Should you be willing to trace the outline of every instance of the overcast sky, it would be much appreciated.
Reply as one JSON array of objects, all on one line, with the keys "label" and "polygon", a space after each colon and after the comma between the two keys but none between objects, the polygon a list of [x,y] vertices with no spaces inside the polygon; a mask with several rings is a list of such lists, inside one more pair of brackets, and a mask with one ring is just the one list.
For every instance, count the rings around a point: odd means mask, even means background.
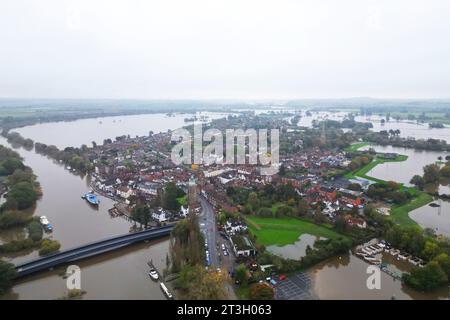
[{"label": "overcast sky", "polygon": [[72,0],[0,0],[0,97],[40,98],[121,98],[152,99],[213,98],[250,99],[334,98],[364,96],[383,98],[450,98],[450,0],[313,0],[309,1],[293,0],[162,0],[90,1]]}]

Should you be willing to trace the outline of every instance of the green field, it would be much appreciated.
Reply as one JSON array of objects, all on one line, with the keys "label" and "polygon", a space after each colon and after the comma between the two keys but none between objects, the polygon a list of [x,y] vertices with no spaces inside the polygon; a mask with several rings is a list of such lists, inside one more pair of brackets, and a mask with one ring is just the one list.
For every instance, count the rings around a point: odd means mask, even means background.
[{"label": "green field", "polygon": [[264,245],[277,245],[281,246],[289,244],[295,243],[302,234],[309,234],[326,238],[331,239],[343,236],[331,230],[331,226],[317,225],[309,221],[295,218],[284,217],[282,218],[268,218],[253,216],[247,216],[246,219],[250,230],[257,238],[257,242]]},{"label": "green field", "polygon": [[398,155],[396,159],[385,159],[378,157],[373,160],[368,164],[364,166],[353,172],[349,172],[344,176],[348,179],[354,179],[355,177],[359,177],[377,182],[378,183],[386,183],[386,181],[372,177],[366,174],[376,166],[387,162],[401,162],[407,160],[408,156],[404,155]]},{"label": "green field", "polygon": [[399,206],[392,206],[390,214],[390,218],[396,223],[403,226],[416,226],[418,225],[414,220],[409,217],[409,212],[414,210],[425,205],[433,200],[432,196],[427,193],[423,192],[419,192],[418,196],[413,199],[407,203],[403,205]]},{"label": "green field", "polygon": [[345,147],[345,151],[350,152],[354,152],[363,147],[370,145],[370,143],[366,142],[357,142],[359,143],[354,143],[349,146],[346,149]]}]

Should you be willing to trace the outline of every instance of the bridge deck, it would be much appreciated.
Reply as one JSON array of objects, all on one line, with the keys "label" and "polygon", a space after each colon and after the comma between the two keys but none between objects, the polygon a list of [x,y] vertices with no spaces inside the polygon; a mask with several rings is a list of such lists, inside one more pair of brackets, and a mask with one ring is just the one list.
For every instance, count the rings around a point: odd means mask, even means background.
[{"label": "bridge deck", "polygon": [[64,263],[71,262],[81,259],[94,256],[103,253],[118,249],[137,242],[164,237],[169,235],[174,226],[172,225],[155,229],[151,229],[119,236],[109,238],[70,249],[33,260],[16,266],[18,277],[24,276],[51,268]]}]

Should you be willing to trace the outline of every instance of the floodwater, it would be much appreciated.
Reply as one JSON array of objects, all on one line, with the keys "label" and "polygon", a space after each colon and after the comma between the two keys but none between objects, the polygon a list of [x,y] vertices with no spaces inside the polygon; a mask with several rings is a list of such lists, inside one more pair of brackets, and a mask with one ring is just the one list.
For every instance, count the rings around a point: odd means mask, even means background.
[{"label": "floodwater", "polygon": [[430,228],[434,230],[436,234],[450,236],[450,202],[442,200],[437,200],[433,202],[441,206],[437,207],[432,207],[428,205],[423,206],[414,210],[409,213],[409,216],[420,225],[425,228]]},{"label": "floodwater", "polygon": [[[367,273],[367,268],[371,265],[354,255],[351,253],[335,257],[321,263],[309,270],[312,278],[312,287],[316,295],[320,299],[361,300],[367,299],[374,300],[385,300],[394,298],[399,300],[420,299],[447,299],[449,295],[448,287],[444,287],[429,293],[423,293],[412,289],[408,287],[384,272],[381,272],[380,289],[368,289],[367,284],[367,279],[371,274]],[[385,257],[383,262],[394,263],[399,270],[405,271],[404,262],[397,263],[395,259]]]},{"label": "floodwater", "polygon": [[409,156],[406,161],[398,162],[387,162],[378,165],[368,172],[366,175],[388,181],[394,181],[402,183],[408,186],[411,186],[410,181],[413,176],[417,174],[422,175],[424,166],[430,164],[437,163],[439,155],[444,158],[447,154],[446,152],[442,152],[421,150],[417,150],[409,148],[403,148],[388,146],[375,146],[362,147],[362,150],[372,148],[377,152],[390,153],[396,153]]},{"label": "floodwater", "polygon": [[359,122],[371,122],[373,125],[373,131],[378,132],[384,130],[400,130],[400,137],[408,138],[409,137],[413,137],[417,139],[425,139],[425,140],[430,138],[444,140],[448,143],[450,142],[450,127],[446,127],[441,129],[433,128],[429,128],[428,123],[419,123],[412,121],[397,121],[391,118],[389,122],[381,123],[381,119],[385,118],[378,115],[373,115],[368,117],[364,116],[358,116],[354,119]]},{"label": "floodwater", "polygon": [[[60,241],[63,250],[97,240],[109,237],[128,233],[133,224],[121,218],[111,218],[108,211],[113,205],[113,201],[104,197],[100,197],[101,202],[97,210],[81,199],[81,195],[89,190],[87,178],[75,175],[64,168],[64,166],[44,156],[20,148],[16,149],[24,159],[26,165],[32,167],[43,190],[43,196],[38,200],[34,214],[38,216],[46,215],[55,228],[50,237]],[[146,263],[150,258],[160,265],[161,260],[165,261],[168,245],[167,239],[154,246],[149,244],[143,245],[137,245],[112,253],[78,262],[82,273],[82,290],[88,291],[85,298],[100,299],[109,298],[132,299],[162,299],[163,295],[157,283],[153,283],[146,275],[147,267]],[[65,280],[57,275],[62,271],[58,268],[56,272],[45,272],[29,278],[13,287],[11,292],[4,297],[18,299],[57,299],[65,294]],[[15,263],[23,262],[38,257],[37,251],[4,256],[3,259]],[[4,242],[25,237],[23,229],[19,228],[0,232],[0,241]],[[0,138],[0,144],[11,147],[4,138]]]},{"label": "floodwater", "polygon": [[[76,262],[81,271],[81,289],[85,291],[84,299],[149,299],[156,300],[165,299],[164,295],[156,282],[152,281],[147,274],[149,270],[147,263],[151,258],[157,269],[162,270],[165,266],[165,260],[168,244],[167,240],[160,240],[135,245],[98,256]],[[60,266],[51,271],[43,272],[23,279],[14,286],[12,290],[0,299],[40,299],[45,300],[58,299],[67,294],[66,280],[62,276],[65,272],[65,266]]]},{"label": "floodwater", "polygon": [[282,246],[272,245],[265,248],[270,252],[274,254],[288,259],[299,260],[306,255],[306,250],[307,246],[313,247],[316,240],[321,239],[326,239],[322,238],[308,234],[302,234],[294,244],[290,244]]},{"label": "floodwater", "polygon": [[[93,140],[98,144],[102,144],[104,139],[114,139],[118,136],[125,135],[136,136],[147,136],[151,130],[156,133],[183,127],[192,123],[183,120],[191,117],[195,114],[173,114],[173,116],[169,116],[165,114],[144,114],[142,115],[130,115],[99,118],[83,119],[66,122],[53,122],[37,124],[21,128],[13,129],[26,138],[30,138],[37,142],[54,145],[61,149],[69,146],[74,147],[79,147],[83,144],[91,146]],[[205,116],[209,120],[225,117],[226,113],[200,112],[194,115],[198,117]]]},{"label": "floodwater", "polygon": [[[107,237],[127,233],[131,227],[130,223],[120,218],[110,218],[107,211],[114,203],[110,200],[101,196],[100,207],[96,210],[79,197],[89,189],[87,178],[74,175],[65,169],[63,165],[36,153],[19,148],[19,152],[28,166],[32,167],[43,189],[43,197],[38,201],[34,214],[47,216],[55,228],[52,237],[60,241],[64,249]],[[158,285],[150,280],[146,274],[148,270],[147,261],[152,259],[160,270],[164,267],[166,255],[168,251],[168,239],[140,244],[77,262],[81,269],[81,288],[86,291],[85,299],[163,299],[164,297]],[[173,129],[185,125],[184,119],[193,115],[178,115],[171,117],[156,115],[126,116],[79,120],[71,122],[46,123],[22,128],[17,130],[25,137],[48,144],[54,144],[61,148],[68,146],[79,146],[83,144],[90,144],[93,140],[100,144],[106,138],[114,138],[122,134],[145,135],[151,130],[155,132]],[[330,259],[312,268],[313,288],[320,299],[389,299],[393,296],[398,299],[440,299],[449,297],[447,287],[432,293],[424,294],[406,287],[383,272],[381,274],[381,290],[368,290],[366,284],[368,263],[349,253]],[[9,299],[58,299],[66,293],[66,281],[61,275],[64,271],[64,267],[25,278],[15,285],[10,292],[0,298]],[[382,179],[399,181],[407,184],[414,174],[420,174],[424,165],[435,162],[441,153],[389,147],[376,147],[376,151],[406,153],[410,158],[404,162],[383,164],[376,167],[368,174]],[[316,239],[309,235],[303,235],[296,244],[271,249],[298,259],[309,242]],[[26,233],[20,228],[0,232],[0,243],[25,237]],[[35,251],[22,256],[2,257],[12,262],[16,263],[38,257]],[[326,116],[318,113],[308,117],[302,116],[299,125],[311,126],[313,119]],[[340,120],[344,114],[336,113],[327,116],[330,119]],[[0,138],[0,144],[10,146],[5,139]],[[428,210],[428,206],[417,209]],[[449,208],[440,210],[450,212]],[[434,213],[436,208],[429,207]],[[417,216],[426,216],[423,212]]]}]

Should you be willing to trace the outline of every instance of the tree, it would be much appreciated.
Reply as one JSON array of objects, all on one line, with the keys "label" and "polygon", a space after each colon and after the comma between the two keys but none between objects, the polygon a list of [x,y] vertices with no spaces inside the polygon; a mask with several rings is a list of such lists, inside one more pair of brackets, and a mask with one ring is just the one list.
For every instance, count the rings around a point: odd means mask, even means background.
[{"label": "tree", "polygon": [[436,182],[439,180],[440,174],[440,169],[438,165],[434,164],[430,164],[423,167],[424,174],[423,177],[425,183],[431,183]]},{"label": "tree", "polygon": [[14,209],[16,208],[20,210],[26,209],[34,205],[37,198],[37,194],[34,185],[29,182],[23,181],[14,185],[8,193],[7,203],[6,201],[7,208]]},{"label": "tree", "polygon": [[317,205],[314,216],[314,221],[316,224],[320,224],[321,223],[325,220],[325,216],[323,215],[322,210],[319,205],[318,207]]},{"label": "tree", "polygon": [[417,267],[413,268],[410,274],[404,274],[404,279],[406,283],[414,288],[421,290],[428,291],[432,290],[444,284],[448,281],[448,277],[441,267],[437,261],[430,261],[425,267],[421,268]]},{"label": "tree", "polygon": [[43,235],[43,231],[42,227],[39,222],[35,221],[33,221],[27,226],[28,232],[28,237],[34,241],[36,242],[41,240]]},{"label": "tree", "polygon": [[241,264],[237,266],[235,270],[235,278],[236,282],[244,286],[247,286],[248,282],[248,271],[245,265],[243,264]]},{"label": "tree", "polygon": [[307,215],[309,206],[307,201],[304,199],[300,199],[298,203],[298,212],[299,216],[305,216]]},{"label": "tree", "polygon": [[435,256],[439,254],[440,250],[439,246],[438,245],[435,241],[429,240],[428,239],[425,243],[424,248],[422,252],[422,256],[428,260],[428,261],[432,260]]},{"label": "tree", "polygon": [[17,273],[14,265],[10,263],[0,260],[0,295],[4,294],[8,289],[10,289],[13,283],[13,279],[17,276]]},{"label": "tree", "polygon": [[441,253],[441,254],[437,256],[434,260],[434,261],[438,262],[444,272],[446,273],[447,277],[450,277],[450,259],[449,255],[445,253]]},{"label": "tree", "polygon": [[184,192],[180,189],[178,188],[174,182],[170,182],[165,185],[165,187],[162,202],[162,204],[163,208],[171,211],[175,211],[179,210],[181,206],[177,199],[180,196],[184,195]]},{"label": "tree", "polygon": [[260,201],[259,200],[256,192],[250,192],[248,196],[248,204],[252,207],[253,211],[259,210],[258,209],[260,205]]},{"label": "tree", "polygon": [[255,300],[272,300],[274,297],[274,291],[272,287],[268,284],[264,282],[262,283],[255,284],[251,287],[250,292],[250,299]]},{"label": "tree", "polygon": [[445,166],[441,168],[440,173],[442,176],[446,177],[450,177],[450,165],[445,165]]},{"label": "tree", "polygon": [[414,175],[410,181],[410,183],[416,186],[417,188],[422,189],[425,183],[423,178],[419,175]]},{"label": "tree", "polygon": [[150,220],[150,208],[144,205],[138,205],[132,210],[131,214],[131,218],[136,221],[147,227],[148,223]]}]

